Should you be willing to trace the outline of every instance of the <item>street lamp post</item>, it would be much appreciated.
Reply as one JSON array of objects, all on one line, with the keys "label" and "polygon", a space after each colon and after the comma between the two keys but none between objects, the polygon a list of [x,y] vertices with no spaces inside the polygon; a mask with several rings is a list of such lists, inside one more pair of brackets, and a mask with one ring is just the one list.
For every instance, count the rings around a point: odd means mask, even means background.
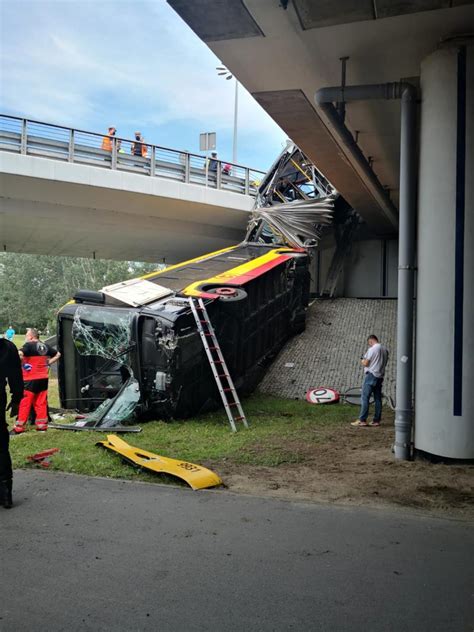
[{"label": "street lamp post", "polygon": [[235,79],[234,113],[233,140],[232,162],[235,164],[237,163],[237,139],[238,117],[238,82],[236,77],[224,66],[215,67],[219,76],[223,76],[227,80]]}]

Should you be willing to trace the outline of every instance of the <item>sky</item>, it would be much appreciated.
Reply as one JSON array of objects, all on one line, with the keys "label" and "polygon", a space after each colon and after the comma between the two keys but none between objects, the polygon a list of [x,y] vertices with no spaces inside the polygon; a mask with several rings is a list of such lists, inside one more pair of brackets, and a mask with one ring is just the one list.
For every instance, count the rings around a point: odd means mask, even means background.
[{"label": "sky", "polygon": [[[221,62],[181,19],[164,0],[0,0],[1,17],[0,70],[0,109],[3,113],[103,134],[110,124],[117,127],[117,137],[132,138],[135,130],[140,130],[146,141],[157,145],[199,153],[199,133],[216,132],[219,158],[231,161],[234,112],[234,80],[228,81],[217,75],[216,68]],[[268,169],[284,145],[286,135],[240,85],[239,100],[237,163],[264,170]]]}]

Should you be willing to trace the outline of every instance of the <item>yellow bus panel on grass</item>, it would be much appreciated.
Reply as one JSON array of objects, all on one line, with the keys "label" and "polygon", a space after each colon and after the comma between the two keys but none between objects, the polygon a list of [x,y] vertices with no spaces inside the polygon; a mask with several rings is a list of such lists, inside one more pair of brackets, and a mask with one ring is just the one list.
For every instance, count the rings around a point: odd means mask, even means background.
[{"label": "yellow bus panel on grass", "polygon": [[119,454],[127,461],[133,464],[158,474],[163,473],[178,477],[183,480],[191,486],[193,490],[217,486],[222,484],[222,480],[212,471],[199,465],[158,455],[141,449],[137,447],[132,446],[115,435],[107,435],[107,440],[98,442],[96,445],[100,445]]}]

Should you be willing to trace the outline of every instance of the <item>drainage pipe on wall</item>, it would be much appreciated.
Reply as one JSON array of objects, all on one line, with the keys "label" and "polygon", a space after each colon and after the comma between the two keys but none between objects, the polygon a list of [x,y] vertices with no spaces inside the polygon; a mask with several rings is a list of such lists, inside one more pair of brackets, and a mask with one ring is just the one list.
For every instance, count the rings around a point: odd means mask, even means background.
[{"label": "drainage pipe on wall", "polygon": [[396,389],[395,440],[395,459],[407,460],[411,458],[413,355],[413,311],[415,256],[416,203],[417,187],[416,96],[416,88],[407,82],[393,83],[323,88],[316,92],[315,101],[330,130],[342,145],[343,150],[359,173],[365,175],[364,181],[379,202],[380,198],[384,203],[380,205],[386,216],[393,222],[396,212],[392,205],[388,206],[385,200],[387,195],[360,149],[339,116],[333,103],[380,99],[401,99],[400,190],[399,225],[398,299],[397,310],[397,366]]}]

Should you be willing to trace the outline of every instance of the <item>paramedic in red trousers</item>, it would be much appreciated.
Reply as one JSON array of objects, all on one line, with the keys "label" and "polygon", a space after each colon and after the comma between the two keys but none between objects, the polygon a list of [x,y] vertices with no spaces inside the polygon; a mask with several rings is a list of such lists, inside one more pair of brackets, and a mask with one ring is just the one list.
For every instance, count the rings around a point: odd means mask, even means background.
[{"label": "paramedic in red trousers", "polygon": [[11,508],[12,504],[12,464],[9,452],[9,435],[6,420],[6,406],[7,402],[6,385],[7,380],[11,395],[11,400],[8,408],[12,417],[17,415],[19,404],[23,395],[23,383],[20,358],[15,345],[7,339],[0,338],[0,506],[7,508]]},{"label": "paramedic in red trousers", "polygon": [[39,340],[38,330],[29,327],[26,334],[25,342],[19,352],[22,363],[22,369],[24,384],[24,396],[20,403],[18,416],[13,430],[17,435],[25,431],[31,408],[33,407],[36,415],[35,423],[38,431],[46,431],[48,424],[48,411],[47,400],[49,367],[59,359],[60,355],[55,349]]}]

